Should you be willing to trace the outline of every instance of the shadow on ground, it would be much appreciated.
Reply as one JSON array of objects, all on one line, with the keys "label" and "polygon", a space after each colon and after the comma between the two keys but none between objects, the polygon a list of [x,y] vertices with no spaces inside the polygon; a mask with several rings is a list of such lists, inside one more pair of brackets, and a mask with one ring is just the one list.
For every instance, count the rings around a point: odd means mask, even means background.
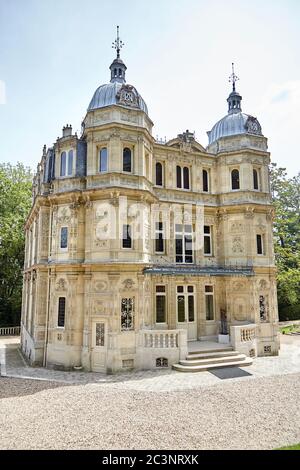
[{"label": "shadow on ground", "polygon": [[247,376],[251,376],[254,375],[237,367],[225,367],[227,368],[222,368],[216,369],[209,371],[209,372],[218,378],[223,380],[226,379],[230,379],[243,377]]}]

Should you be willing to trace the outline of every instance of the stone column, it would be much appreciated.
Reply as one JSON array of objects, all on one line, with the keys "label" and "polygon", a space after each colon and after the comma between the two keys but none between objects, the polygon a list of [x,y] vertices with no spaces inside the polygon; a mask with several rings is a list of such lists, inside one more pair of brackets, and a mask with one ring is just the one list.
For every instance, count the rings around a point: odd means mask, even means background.
[{"label": "stone column", "polygon": [[92,272],[86,272],[83,276],[83,318],[82,341],[82,345],[81,362],[83,367],[87,370],[91,370],[90,354],[91,340],[92,335],[91,328],[91,324],[90,319],[91,313],[90,308],[91,310],[91,299],[90,294],[91,290]]}]

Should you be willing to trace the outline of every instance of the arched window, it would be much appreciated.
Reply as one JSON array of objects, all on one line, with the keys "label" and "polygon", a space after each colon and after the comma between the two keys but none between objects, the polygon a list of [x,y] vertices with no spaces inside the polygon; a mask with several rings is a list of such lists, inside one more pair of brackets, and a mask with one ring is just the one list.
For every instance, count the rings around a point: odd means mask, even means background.
[{"label": "arched window", "polygon": [[178,166],[176,168],[176,176],[177,188],[181,188],[182,187],[182,183],[181,168],[182,167]]},{"label": "arched window", "polygon": [[258,173],[256,169],[253,169],[253,186],[254,190],[258,190],[259,189],[258,184]]},{"label": "arched window", "polygon": [[61,153],[60,176],[66,176],[66,152],[63,152]]},{"label": "arched window", "polygon": [[162,186],[163,184],[163,173],[162,164],[159,162],[157,162],[156,165],[156,185]]},{"label": "arched window", "polygon": [[107,172],[108,168],[107,147],[104,147],[100,149],[99,154],[99,172]]},{"label": "arched window", "polygon": [[207,170],[203,170],[202,172],[203,180],[203,190],[204,192],[208,192],[209,188],[208,183],[208,174]]},{"label": "arched window", "polygon": [[73,169],[73,150],[70,150],[68,153],[68,162],[67,171],[67,175],[72,175]]},{"label": "arched window", "polygon": [[122,70],[123,69],[119,68],[119,77],[122,77]]},{"label": "arched window", "polygon": [[117,77],[117,68],[114,68],[114,77]]},{"label": "arched window", "polygon": [[237,169],[233,169],[231,173],[231,182],[232,190],[236,190],[240,189],[239,172]]},{"label": "arched window", "polygon": [[132,153],[130,149],[126,147],[126,148],[123,149],[123,171],[127,172],[131,172],[132,170]]},{"label": "arched window", "polygon": [[190,185],[189,180],[189,169],[188,167],[184,167],[183,170],[183,185],[184,189],[189,189]]}]

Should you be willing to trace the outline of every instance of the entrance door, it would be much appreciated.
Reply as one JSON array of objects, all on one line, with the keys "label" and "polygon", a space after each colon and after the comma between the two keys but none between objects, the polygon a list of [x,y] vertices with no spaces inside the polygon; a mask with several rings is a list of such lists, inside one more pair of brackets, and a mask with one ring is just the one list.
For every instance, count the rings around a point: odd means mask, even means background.
[{"label": "entrance door", "polygon": [[92,371],[97,372],[106,372],[106,363],[107,341],[106,326],[107,328],[106,322],[99,320],[93,322],[92,327],[92,338],[91,365]]},{"label": "entrance door", "polygon": [[196,314],[195,301],[194,286],[190,285],[186,286],[177,286],[176,302],[177,308],[177,328],[186,329],[187,331],[187,337],[188,341],[197,340],[197,321]]}]

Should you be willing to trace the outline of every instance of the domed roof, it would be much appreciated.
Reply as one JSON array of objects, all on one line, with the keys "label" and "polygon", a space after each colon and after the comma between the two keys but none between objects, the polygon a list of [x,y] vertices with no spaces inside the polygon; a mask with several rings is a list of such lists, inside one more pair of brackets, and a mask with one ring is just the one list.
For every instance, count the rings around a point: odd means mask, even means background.
[{"label": "domed roof", "polygon": [[251,116],[241,112],[237,112],[228,114],[216,123],[208,134],[209,140],[209,144],[211,144],[217,140],[222,137],[237,135],[242,134],[257,134],[262,136],[261,127],[258,121],[255,117]]},{"label": "domed roof", "polygon": [[111,78],[110,83],[102,85],[96,90],[88,107],[88,112],[97,109],[113,105],[117,105],[135,109],[139,109],[148,114],[147,106],[145,102],[134,86],[127,84],[125,78],[127,68],[120,56],[120,50],[124,45],[119,36],[119,26],[117,26],[117,38],[113,43],[113,47],[117,52],[117,56],[109,67],[111,71]]},{"label": "domed roof", "polygon": [[232,84],[232,91],[227,99],[228,105],[228,114],[216,123],[213,127],[211,131],[207,132],[209,140],[209,145],[223,137],[245,134],[249,134],[262,135],[261,125],[255,117],[243,113],[241,107],[242,96],[236,91],[236,81],[240,79],[235,74],[234,69],[234,65],[232,62],[232,73],[229,79]]},{"label": "domed roof", "polygon": [[88,107],[88,111],[90,111],[112,105],[118,105],[127,107],[132,108],[136,108],[141,110],[148,114],[148,111],[146,103],[138,92],[135,87],[125,84],[125,80],[119,81],[116,80],[104,85],[99,86],[95,92],[91,101]]}]

